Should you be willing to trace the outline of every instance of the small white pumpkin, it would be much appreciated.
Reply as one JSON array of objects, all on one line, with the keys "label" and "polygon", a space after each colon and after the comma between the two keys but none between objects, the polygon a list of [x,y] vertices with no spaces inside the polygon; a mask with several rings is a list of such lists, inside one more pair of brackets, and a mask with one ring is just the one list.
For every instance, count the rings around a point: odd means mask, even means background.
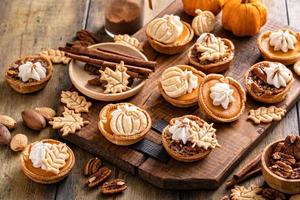
[{"label": "small white pumpkin", "polygon": [[216,19],[213,13],[209,11],[203,11],[199,9],[198,9],[194,12],[198,15],[193,19],[192,23],[192,27],[196,35],[200,35],[203,33],[207,33],[211,32],[214,28],[216,23]]},{"label": "small white pumpkin", "polygon": [[137,106],[120,105],[116,110],[111,113],[112,117],[110,123],[110,127],[113,133],[119,135],[133,135],[138,133],[142,131],[146,128],[148,123],[147,118],[147,117]]}]

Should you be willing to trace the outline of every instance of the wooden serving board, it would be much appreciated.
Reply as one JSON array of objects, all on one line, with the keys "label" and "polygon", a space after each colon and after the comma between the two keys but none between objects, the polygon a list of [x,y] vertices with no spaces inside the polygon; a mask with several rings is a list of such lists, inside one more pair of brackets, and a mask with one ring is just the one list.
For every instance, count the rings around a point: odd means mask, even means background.
[{"label": "wooden serving board", "polygon": [[[127,147],[116,146],[107,141],[100,133],[97,126],[99,110],[107,103],[92,101],[93,105],[88,114],[82,116],[92,122],[75,134],[65,137],[65,139],[98,156],[116,165],[122,169],[132,173],[160,188],[173,189],[213,189],[218,187],[235,167],[244,157],[269,131],[278,122],[273,122],[269,124],[254,125],[251,121],[246,121],[249,109],[257,108],[262,105],[248,96],[245,110],[241,117],[235,122],[227,124],[215,124],[217,131],[217,138],[222,148],[217,148],[206,158],[200,161],[192,163],[181,163],[170,158],[163,149],[160,138],[160,132],[171,118],[181,116],[187,114],[195,114],[206,119],[196,106],[188,109],[176,108],[172,106],[161,97],[158,87],[158,79],[165,68],[179,64],[187,64],[187,50],[183,53],[172,56],[157,54],[149,45],[146,41],[145,27],[133,35],[141,41],[145,41],[144,51],[147,56],[150,60],[156,60],[158,64],[158,68],[145,85],[142,91],[137,95],[127,101],[135,104],[147,110],[151,116],[153,121],[153,126],[144,140],[135,145]],[[252,65],[262,59],[256,44],[257,36],[240,38],[235,37],[229,32],[223,30],[219,21],[213,33],[218,36],[227,38],[233,41],[236,49],[234,59],[230,68],[224,75],[233,77],[242,83],[245,71]],[[299,98],[300,92],[300,82],[299,78],[295,76],[295,81],[290,92],[285,101],[278,105],[288,110],[296,103]],[[191,22],[192,19],[184,14],[182,7],[181,0],[176,0],[166,9],[159,16],[166,14],[178,14],[184,21]],[[285,26],[270,19],[264,27],[262,31],[278,29]],[[61,103],[57,110],[61,113],[63,107]],[[194,43],[196,38],[190,44]]]}]

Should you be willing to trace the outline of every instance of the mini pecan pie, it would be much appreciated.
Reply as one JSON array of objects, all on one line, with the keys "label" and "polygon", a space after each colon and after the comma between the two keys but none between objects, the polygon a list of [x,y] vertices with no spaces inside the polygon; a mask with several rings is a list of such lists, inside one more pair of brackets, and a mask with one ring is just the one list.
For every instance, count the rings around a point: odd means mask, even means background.
[{"label": "mini pecan pie", "polygon": [[212,124],[209,124],[200,118],[196,116],[192,115],[186,115],[181,117],[171,119],[169,125],[165,127],[162,133],[162,142],[164,147],[169,154],[175,159],[179,161],[186,162],[190,162],[197,161],[203,158],[209,154],[214,148],[219,146],[215,133],[216,131],[212,126]]},{"label": "mini pecan pie", "polygon": [[202,33],[197,41],[190,49],[188,55],[189,63],[202,71],[206,73],[216,73],[224,71],[228,69],[232,60],[234,56],[234,47],[233,43],[229,40],[224,38],[217,37],[213,34],[209,33]]},{"label": "mini pecan pie", "polygon": [[198,88],[205,76],[205,74],[188,65],[179,65],[167,68],[162,74],[159,85],[160,92],[164,99],[173,105],[177,107],[188,107],[193,106],[197,104],[198,94]]},{"label": "mini pecan pie", "polygon": [[108,140],[113,143],[117,145],[122,145],[124,146],[133,144],[139,141],[144,138],[144,137],[150,129],[152,124],[151,119],[148,113],[144,110],[130,103],[119,103],[115,104],[109,104],[103,107],[99,115],[99,121],[98,126],[103,136]]},{"label": "mini pecan pie", "polygon": [[223,75],[215,74],[208,74],[205,78],[200,86],[199,91],[199,104],[200,110],[204,112],[208,117],[216,121],[223,122],[231,122],[237,120],[244,110],[245,106],[246,98],[245,92],[239,82],[230,77],[224,77]]},{"label": "mini pecan pie", "polygon": [[268,31],[261,34],[258,39],[257,44],[258,42],[258,47],[265,60],[277,62],[279,62],[285,65],[288,65],[293,64],[299,60],[300,60],[300,34],[288,29],[280,29],[276,31]]},{"label": "mini pecan pie", "polygon": [[21,163],[22,169],[25,175],[32,180],[39,183],[46,184],[50,184],[58,182],[65,178],[69,173],[73,167],[75,163],[75,157],[71,149],[67,145],[56,140],[50,139],[45,139],[31,144],[26,147],[21,156]]},{"label": "mini pecan pie", "polygon": [[146,30],[146,34],[148,41],[153,48],[157,51],[161,53],[168,54],[175,54],[183,51],[189,42],[193,39],[194,33],[193,29],[188,23],[181,21],[179,16],[169,15],[164,15],[163,17],[152,20],[147,26]]},{"label": "mini pecan pie", "polygon": [[294,80],[292,73],[289,69],[282,64],[275,62],[263,61],[253,65],[245,74],[245,81],[246,87],[250,95],[256,100],[265,103],[276,103],[284,100],[288,93],[291,87]]},{"label": "mini pecan pie", "polygon": [[44,88],[52,76],[53,72],[53,67],[51,62],[48,58],[44,56],[39,55],[37,56],[29,56],[19,59],[13,63],[9,65],[8,69],[7,69],[5,74],[6,80],[11,87],[16,91],[23,94],[32,93]]}]

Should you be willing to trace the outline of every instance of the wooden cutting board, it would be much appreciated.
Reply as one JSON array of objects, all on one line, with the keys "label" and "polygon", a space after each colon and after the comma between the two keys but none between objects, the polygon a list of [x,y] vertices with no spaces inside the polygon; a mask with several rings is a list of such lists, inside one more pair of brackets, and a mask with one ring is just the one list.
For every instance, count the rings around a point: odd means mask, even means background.
[{"label": "wooden cutting board", "polygon": [[[187,114],[195,114],[205,119],[204,115],[198,111],[198,107],[183,109],[173,107],[161,97],[158,87],[158,79],[165,68],[178,64],[187,64],[187,51],[177,55],[171,56],[156,53],[149,45],[146,41],[145,27],[133,35],[141,41],[145,41],[144,49],[147,57],[151,60],[156,60],[158,64],[158,68],[148,81],[142,91],[137,95],[127,101],[135,104],[147,110],[151,116],[153,121],[153,126],[144,140],[135,145],[127,147],[122,147],[111,144],[101,135],[97,127],[98,115],[100,110],[107,103],[92,101],[93,105],[88,114],[84,114],[83,117],[92,122],[75,134],[65,137],[65,139],[98,156],[116,165],[122,169],[132,173],[160,188],[173,189],[212,189],[217,188],[244,157],[269,131],[278,122],[273,122],[269,124],[254,125],[249,121],[246,120],[249,109],[257,108],[262,105],[248,96],[245,111],[237,121],[227,124],[215,124],[217,131],[217,137],[222,148],[217,148],[206,158],[200,161],[192,163],[181,163],[170,158],[164,150],[161,144],[160,136],[160,132],[171,118],[181,116]],[[233,41],[236,49],[234,59],[230,68],[224,75],[231,76],[242,83],[245,71],[252,65],[262,59],[256,44],[257,36],[240,38],[235,37],[229,32],[223,30],[218,19],[217,25],[213,33],[218,36],[227,38]],[[286,100],[278,105],[289,110],[298,100],[300,93],[300,79],[295,76],[296,79]],[[166,14],[177,14],[185,21],[190,23],[192,19],[184,14],[182,7],[181,0],[176,0],[166,9],[159,16]],[[264,27],[262,31],[278,29],[278,28],[287,27],[270,19]],[[60,104],[58,108],[59,113],[61,113],[63,106]],[[190,44],[194,43],[196,38]]]}]

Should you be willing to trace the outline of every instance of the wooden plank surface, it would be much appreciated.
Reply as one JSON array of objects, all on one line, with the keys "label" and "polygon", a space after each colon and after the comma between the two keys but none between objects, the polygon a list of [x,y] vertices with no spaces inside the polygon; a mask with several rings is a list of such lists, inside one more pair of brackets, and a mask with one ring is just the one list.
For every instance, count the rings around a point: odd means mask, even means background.
[{"label": "wooden plank surface", "polygon": [[[101,28],[104,22],[96,16],[101,16],[103,12],[102,0],[92,0],[88,1],[78,0],[57,1],[51,0],[30,0],[26,1],[16,0],[3,0],[0,5],[0,46],[1,64],[0,71],[2,75],[5,66],[19,56],[36,52],[44,48],[61,46],[72,37],[75,31],[84,26],[84,19],[88,18],[92,18],[91,14],[85,16],[87,5],[90,7],[90,11],[96,6],[94,10],[95,21],[88,26],[89,29],[93,27],[93,31]],[[0,146],[0,162],[3,163],[0,167],[0,199],[103,199],[98,190],[88,190],[83,185],[85,181],[81,173],[83,163],[93,156],[70,144],[75,154],[77,163],[74,169],[68,178],[59,184],[51,186],[43,186],[32,182],[25,177],[20,170],[18,159],[19,154],[13,153],[5,147]],[[59,93],[62,88],[66,89],[70,81],[63,76],[66,70],[63,66],[57,66],[55,75],[46,89],[34,95],[20,95],[14,92],[8,87],[4,81],[3,76],[0,76],[0,113],[8,114],[20,121],[20,113],[23,109],[32,105],[45,105],[54,107],[57,98],[54,96]],[[127,179],[130,190],[121,195],[116,198],[128,200],[145,198],[143,199],[218,199],[224,194],[225,190],[223,186],[214,191],[196,191],[181,192],[160,190],[134,176],[128,174],[116,169],[121,176]],[[298,133],[298,125],[297,110],[293,109],[265,139],[251,153],[241,164],[242,165],[270,142],[283,137],[290,132]],[[276,13],[275,18],[279,18],[287,21],[287,16],[285,10],[285,4],[289,5],[287,9],[290,17],[289,21],[292,26],[300,27],[299,18],[299,13],[300,9],[298,0],[287,0],[286,4],[284,0],[267,0],[270,9],[268,13]],[[40,133],[33,132],[26,128],[19,122],[16,131],[13,133],[22,132],[28,135],[31,142],[44,137],[55,137],[54,132],[47,129]],[[156,13],[164,7],[169,1],[156,0],[154,5]],[[246,182],[247,185],[254,182],[260,183],[263,179],[259,178]],[[47,102],[42,102],[35,96],[42,97],[49,97]],[[15,104],[12,104],[11,99],[13,99]]]}]

